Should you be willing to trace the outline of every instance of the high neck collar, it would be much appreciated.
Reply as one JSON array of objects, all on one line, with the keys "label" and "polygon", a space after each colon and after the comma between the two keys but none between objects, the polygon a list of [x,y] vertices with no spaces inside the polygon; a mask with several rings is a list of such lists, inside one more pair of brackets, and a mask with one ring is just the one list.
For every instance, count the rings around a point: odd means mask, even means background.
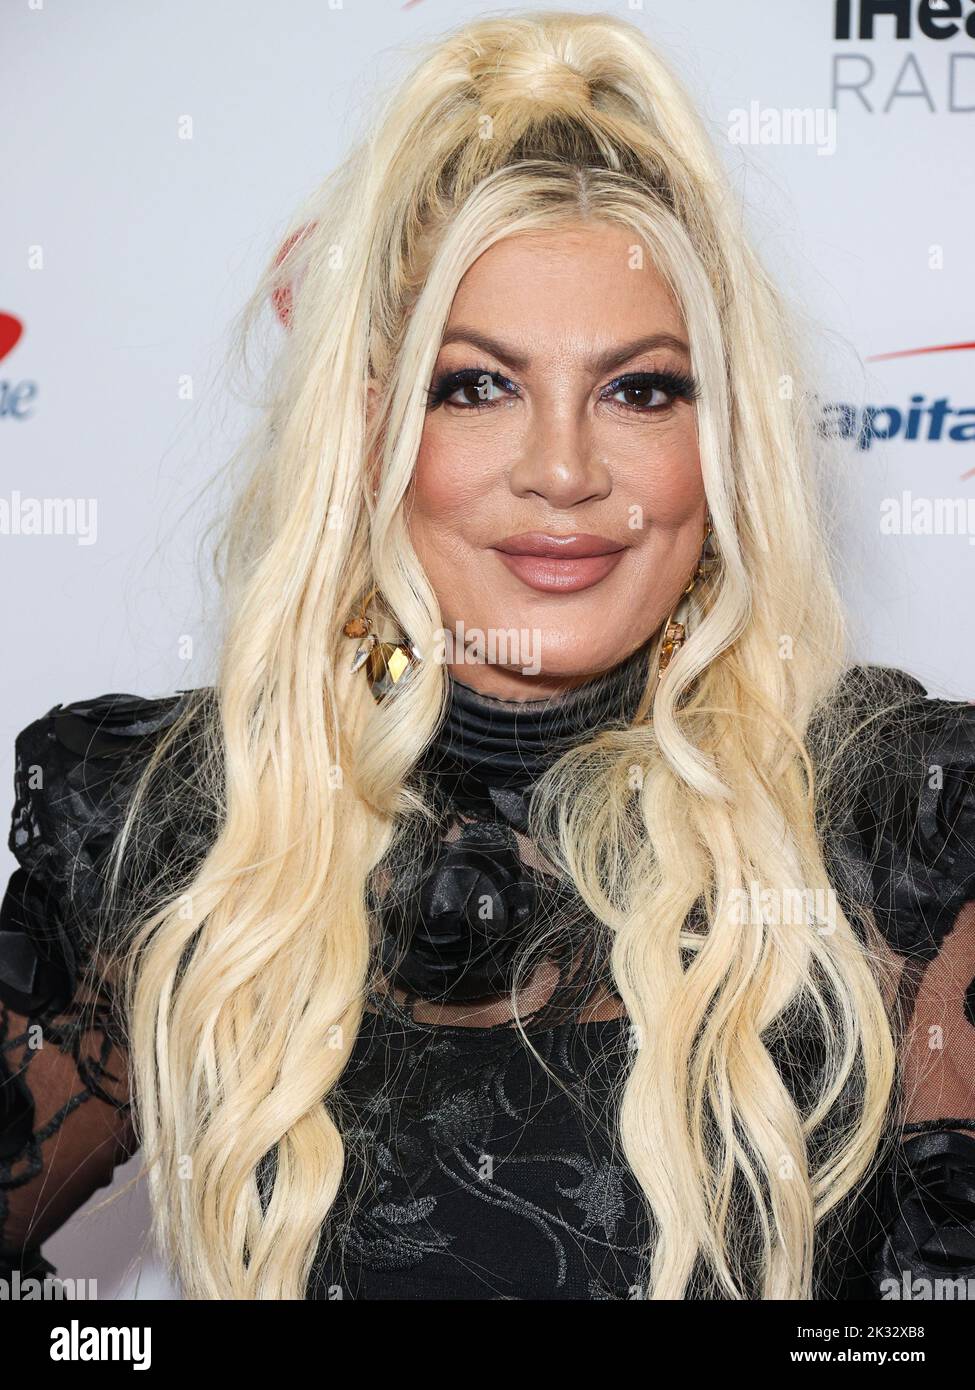
[{"label": "high neck collar", "polygon": [[458,791],[481,796],[490,789],[526,790],[563,751],[598,730],[616,723],[630,724],[646,683],[649,647],[644,645],[614,667],[581,684],[543,698],[520,701],[485,695],[451,676],[447,712],[431,750],[437,771],[453,777]]}]

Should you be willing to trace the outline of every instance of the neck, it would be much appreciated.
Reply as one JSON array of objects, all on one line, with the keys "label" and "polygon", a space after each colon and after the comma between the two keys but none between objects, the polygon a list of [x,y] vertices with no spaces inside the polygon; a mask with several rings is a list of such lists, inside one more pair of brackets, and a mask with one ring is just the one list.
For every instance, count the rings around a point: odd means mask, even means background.
[{"label": "neck", "polygon": [[607,671],[536,699],[518,700],[486,694],[451,676],[448,710],[432,749],[438,770],[459,777],[467,788],[527,787],[567,748],[610,724],[630,724],[647,680],[649,646],[643,646]]}]

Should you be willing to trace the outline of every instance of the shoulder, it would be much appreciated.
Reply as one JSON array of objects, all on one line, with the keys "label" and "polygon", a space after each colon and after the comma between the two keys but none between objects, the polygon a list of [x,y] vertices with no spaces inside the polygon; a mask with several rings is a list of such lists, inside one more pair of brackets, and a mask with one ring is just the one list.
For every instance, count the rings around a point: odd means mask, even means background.
[{"label": "shoulder", "polygon": [[82,838],[92,848],[105,818],[166,729],[170,727],[185,708],[190,692],[183,691],[171,696],[149,698],[128,694],[107,694],[54,706],[15,735],[15,813],[8,845],[20,863],[32,868],[51,867],[55,872],[77,866],[75,851]]},{"label": "shoulder", "polygon": [[191,692],[182,691],[170,696],[151,698],[119,693],[104,694],[66,704],[59,703],[18,731],[14,740],[18,763],[17,777],[23,760],[35,757],[34,772],[66,775],[76,768],[89,769],[101,764],[107,769],[138,756],[158,734],[173,723]]},{"label": "shoulder", "polygon": [[867,896],[888,942],[899,952],[927,956],[935,954],[963,905],[975,898],[975,702],[930,696],[919,679],[898,668],[860,665],[848,670],[828,703],[836,722],[824,721],[832,733],[817,747],[827,771],[827,790],[820,808],[826,845]]},{"label": "shoulder", "polygon": [[124,693],[108,693],[53,706],[14,735],[14,797],[8,844],[17,862],[0,905],[0,983],[15,994],[10,1002],[23,1006],[22,995],[36,1006],[56,996],[70,998],[89,940],[102,882],[101,869],[116,838],[131,789],[158,741],[190,704],[199,705],[209,689],[153,698]]}]

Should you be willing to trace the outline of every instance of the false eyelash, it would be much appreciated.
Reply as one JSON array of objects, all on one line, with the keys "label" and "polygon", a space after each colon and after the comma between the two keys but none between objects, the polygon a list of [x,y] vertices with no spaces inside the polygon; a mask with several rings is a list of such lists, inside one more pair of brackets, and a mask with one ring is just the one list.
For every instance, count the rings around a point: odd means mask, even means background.
[{"label": "false eyelash", "polygon": [[[603,397],[610,396],[628,386],[649,387],[663,391],[674,398],[694,402],[700,397],[700,387],[695,377],[689,373],[665,370],[629,372],[620,376],[604,388]],[[432,386],[426,389],[426,409],[432,410],[444,402],[461,387],[468,384],[477,384],[486,377],[502,390],[517,395],[517,390],[511,382],[500,373],[485,367],[471,367],[444,374],[435,380]],[[479,405],[468,403],[461,409],[476,410],[491,407],[495,402],[486,401]],[[629,406],[629,409],[650,414],[663,407]]]},{"label": "false eyelash", "polygon": [[[667,370],[641,371],[627,373],[614,380],[604,389],[603,397],[610,396],[629,386],[649,387],[661,390],[673,397],[691,403],[699,399],[701,392],[697,379],[689,373]],[[634,406],[628,408],[652,414],[658,407],[644,407]]]},{"label": "false eyelash", "polygon": [[[426,409],[434,409],[461,387],[468,384],[476,385],[485,377],[489,378],[497,387],[518,394],[512,384],[500,373],[486,367],[470,367],[440,375],[426,391]],[[483,407],[467,403],[465,409],[475,410]],[[485,406],[493,403],[484,401]]]}]

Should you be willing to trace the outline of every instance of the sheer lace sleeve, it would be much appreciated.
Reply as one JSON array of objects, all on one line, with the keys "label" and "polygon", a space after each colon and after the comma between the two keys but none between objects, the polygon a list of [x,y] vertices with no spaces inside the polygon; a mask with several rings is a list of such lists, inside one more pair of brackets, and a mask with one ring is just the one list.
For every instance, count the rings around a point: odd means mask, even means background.
[{"label": "sheer lace sleeve", "polygon": [[117,829],[124,775],[146,738],[174,708],[174,701],[152,702],[128,695],[109,695],[52,709],[15,738],[15,795],[9,846],[17,861],[0,907],[0,1271],[38,1275],[54,1272],[41,1253],[41,1246],[136,1149],[129,1102],[124,1029],[109,976],[95,957],[94,915],[101,883],[100,869]]},{"label": "sheer lace sleeve", "polygon": [[911,735],[898,737],[879,773],[893,790],[882,795],[874,788],[860,814],[861,833],[868,839],[875,914],[893,958],[896,972],[896,1016],[901,1046],[896,1145],[880,1196],[881,1235],[873,1263],[872,1280],[876,1297],[945,1298],[962,1279],[970,1298],[975,1283],[975,703],[927,699],[918,705]]}]

